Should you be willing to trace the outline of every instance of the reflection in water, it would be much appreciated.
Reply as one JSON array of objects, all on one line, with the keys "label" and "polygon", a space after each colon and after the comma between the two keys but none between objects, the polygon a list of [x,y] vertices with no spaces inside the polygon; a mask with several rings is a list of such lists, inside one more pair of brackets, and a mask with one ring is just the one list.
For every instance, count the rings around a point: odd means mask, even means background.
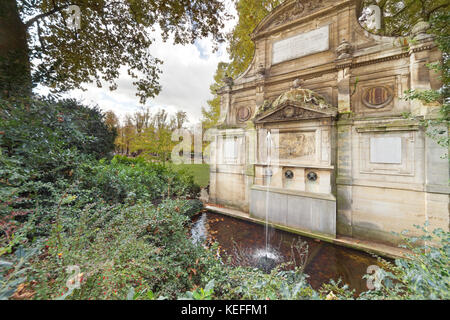
[{"label": "reflection in water", "polygon": [[221,255],[229,257],[230,263],[235,265],[250,266],[258,267],[265,271],[272,269],[276,264],[292,262],[291,269],[294,265],[304,267],[304,272],[309,275],[308,281],[314,289],[318,289],[323,284],[332,279],[336,281],[340,278],[358,293],[367,290],[366,280],[362,279],[369,265],[378,265],[377,259],[366,253],[278,230],[270,230],[270,242],[266,248],[265,227],[260,225],[214,213],[202,213],[194,223],[192,230],[192,238],[194,242],[202,242],[206,239],[216,240],[221,246]]}]

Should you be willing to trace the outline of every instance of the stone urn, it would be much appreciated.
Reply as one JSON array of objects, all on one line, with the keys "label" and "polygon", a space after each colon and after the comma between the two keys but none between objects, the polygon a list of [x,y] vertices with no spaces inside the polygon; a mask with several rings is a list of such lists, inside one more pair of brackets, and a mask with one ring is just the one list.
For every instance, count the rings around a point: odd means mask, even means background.
[{"label": "stone urn", "polygon": [[430,25],[429,22],[422,20],[424,19],[419,19],[419,20],[413,27],[411,31],[412,37],[413,35],[414,40],[419,41],[428,39],[432,37],[431,35],[426,32],[430,29]]}]

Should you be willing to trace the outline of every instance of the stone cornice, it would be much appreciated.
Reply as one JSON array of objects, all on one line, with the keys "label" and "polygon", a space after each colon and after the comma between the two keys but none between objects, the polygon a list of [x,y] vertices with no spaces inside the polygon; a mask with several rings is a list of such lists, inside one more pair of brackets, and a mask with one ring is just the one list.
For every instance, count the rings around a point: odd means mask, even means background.
[{"label": "stone cornice", "polygon": [[312,71],[298,74],[303,70],[273,76],[277,78],[283,77],[283,79],[277,79],[271,80],[270,76],[263,79],[254,80],[254,81],[241,84],[243,85],[236,84],[236,88],[227,89],[227,93],[233,94],[239,92],[248,90],[263,85],[271,85],[295,80],[297,78],[301,78],[305,80],[316,78],[328,74],[334,73],[345,68],[349,68],[353,69],[369,65],[381,63],[389,61],[397,60],[409,57],[413,53],[430,50],[437,46],[433,43],[428,43],[424,45],[419,45],[412,48],[410,50],[375,59],[358,62],[354,60],[362,60],[363,56],[357,58],[341,60],[335,60],[334,62],[315,67]]}]

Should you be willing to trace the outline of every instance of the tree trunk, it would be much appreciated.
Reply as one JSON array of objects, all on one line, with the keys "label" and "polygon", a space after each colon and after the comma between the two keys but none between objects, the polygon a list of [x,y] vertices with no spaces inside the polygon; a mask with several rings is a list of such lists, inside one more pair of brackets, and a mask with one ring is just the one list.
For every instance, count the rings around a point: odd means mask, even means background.
[{"label": "tree trunk", "polygon": [[3,0],[0,9],[0,97],[23,96],[30,96],[32,87],[30,63],[29,58],[29,51],[27,41],[27,28],[22,22],[20,18],[16,2],[15,0]]}]

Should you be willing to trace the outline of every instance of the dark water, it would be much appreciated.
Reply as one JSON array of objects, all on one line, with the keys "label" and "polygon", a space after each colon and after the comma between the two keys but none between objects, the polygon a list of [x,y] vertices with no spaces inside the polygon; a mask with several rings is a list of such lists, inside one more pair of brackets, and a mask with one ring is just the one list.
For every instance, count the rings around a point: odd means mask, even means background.
[{"label": "dark water", "polygon": [[366,281],[363,277],[369,265],[379,265],[377,259],[369,254],[355,250],[270,228],[268,233],[270,252],[268,256],[266,250],[266,228],[261,225],[252,223],[222,215],[209,212],[195,218],[192,230],[192,236],[195,241],[211,240],[220,243],[221,257],[232,259],[229,263],[243,265],[251,265],[255,261],[254,257],[262,254],[264,262],[269,259],[269,264],[274,262],[279,263],[293,261],[297,264],[305,266],[304,272],[309,275],[308,281],[314,289],[318,289],[324,283],[328,283],[330,278],[336,280],[341,279],[358,293],[367,290]]}]

